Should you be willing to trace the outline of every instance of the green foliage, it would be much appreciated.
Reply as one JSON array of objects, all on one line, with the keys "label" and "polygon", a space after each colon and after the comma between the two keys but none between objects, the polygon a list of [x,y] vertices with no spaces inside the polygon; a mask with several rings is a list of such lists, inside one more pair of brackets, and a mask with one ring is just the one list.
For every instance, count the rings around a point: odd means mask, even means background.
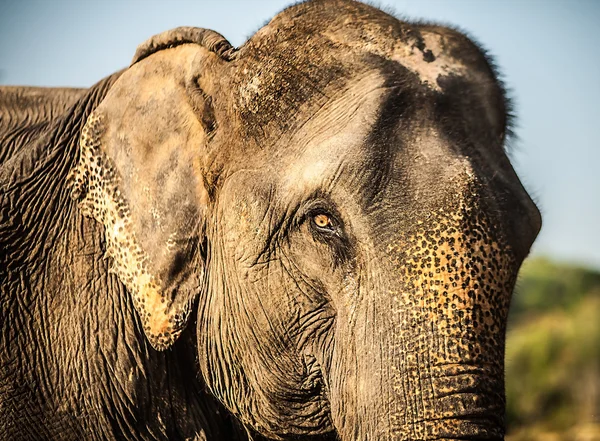
[{"label": "green foliage", "polygon": [[[506,368],[507,384],[507,415],[510,433],[528,433],[525,437],[512,439],[550,439],[548,433],[555,433],[552,439],[567,440],[578,440],[577,429],[585,426],[590,435],[581,439],[600,440],[600,320],[600,273],[592,270],[554,263],[544,259],[536,259],[524,265],[512,307],[507,340]],[[546,432],[546,437],[536,438],[535,433]]]},{"label": "green foliage", "polygon": [[571,265],[556,263],[544,258],[538,258],[526,261],[521,271],[514,294],[511,307],[511,319],[518,320],[523,313],[531,313],[538,314],[542,312],[558,309],[568,309],[579,304],[583,298],[591,295],[600,296],[600,272]]}]

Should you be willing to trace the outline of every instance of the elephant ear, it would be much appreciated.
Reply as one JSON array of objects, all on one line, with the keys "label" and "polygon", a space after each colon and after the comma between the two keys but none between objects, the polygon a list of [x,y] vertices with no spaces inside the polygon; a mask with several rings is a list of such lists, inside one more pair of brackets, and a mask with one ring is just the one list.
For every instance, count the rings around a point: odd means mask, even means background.
[{"label": "elephant ear", "polygon": [[[205,156],[211,135],[217,124],[211,98],[200,87],[200,83],[213,84],[204,71],[217,72],[225,61],[208,47],[183,41],[176,29],[155,37],[141,46],[134,63],[113,86],[103,101],[89,117],[80,137],[80,160],[69,176],[72,195],[83,214],[93,218],[105,226],[106,256],[111,260],[110,271],[116,273],[131,295],[148,340],[155,349],[164,350],[172,345],[186,325],[191,307],[199,292],[204,272],[204,233],[206,213],[210,199],[205,182]],[[212,31],[195,30],[194,37],[206,32],[215,37]],[[224,40],[216,47],[224,47],[229,44]]]}]

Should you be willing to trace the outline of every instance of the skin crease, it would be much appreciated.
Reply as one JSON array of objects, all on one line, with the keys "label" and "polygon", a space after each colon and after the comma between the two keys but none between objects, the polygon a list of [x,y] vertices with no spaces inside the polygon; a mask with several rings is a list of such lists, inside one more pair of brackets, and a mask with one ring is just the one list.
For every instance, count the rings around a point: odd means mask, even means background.
[{"label": "skin crease", "polygon": [[2,103],[2,118],[0,122],[0,147],[0,165],[8,160],[20,145],[26,144],[31,138],[36,136],[41,130],[45,130],[47,124],[63,112],[78,98],[84,93],[83,89],[54,88],[50,89],[34,87],[23,88],[19,87],[4,86],[0,91],[0,103]]},{"label": "skin crease", "polygon": [[504,385],[503,380],[504,336],[509,303],[517,272],[540,228],[540,214],[518,180],[504,152],[509,106],[489,60],[466,36],[443,26],[404,23],[370,6],[350,1],[322,0],[288,7],[237,50],[212,31],[180,27],[140,45],[132,66],[105,79],[88,90],[52,91],[30,104],[14,96],[37,97],[38,90],[0,88],[0,151],[4,159],[0,166],[0,313],[3,318],[0,350],[0,440],[152,439],[323,439],[364,440],[503,439]]}]

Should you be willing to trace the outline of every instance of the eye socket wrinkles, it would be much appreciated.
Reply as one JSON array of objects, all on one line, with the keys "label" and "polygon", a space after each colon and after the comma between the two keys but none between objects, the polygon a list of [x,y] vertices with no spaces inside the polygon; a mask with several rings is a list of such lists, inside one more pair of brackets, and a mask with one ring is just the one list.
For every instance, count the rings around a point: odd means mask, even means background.
[{"label": "eye socket wrinkles", "polygon": [[260,252],[255,260],[255,264],[269,258],[275,253],[275,244],[280,242],[286,238],[294,230],[300,229],[302,225],[306,225],[314,240],[332,245],[336,244],[341,245],[345,244],[346,235],[345,235],[342,222],[338,220],[337,212],[334,207],[329,201],[320,198],[306,201],[291,209],[282,214],[274,220],[264,247]]}]

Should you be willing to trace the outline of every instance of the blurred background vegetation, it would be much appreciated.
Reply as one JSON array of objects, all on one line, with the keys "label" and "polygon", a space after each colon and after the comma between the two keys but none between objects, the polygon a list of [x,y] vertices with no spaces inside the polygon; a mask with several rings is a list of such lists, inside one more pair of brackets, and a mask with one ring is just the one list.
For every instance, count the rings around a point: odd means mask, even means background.
[{"label": "blurred background vegetation", "polygon": [[507,338],[506,367],[506,378],[508,433],[507,441],[600,441],[600,271],[552,261],[539,257],[527,261],[523,265],[512,302]]}]

